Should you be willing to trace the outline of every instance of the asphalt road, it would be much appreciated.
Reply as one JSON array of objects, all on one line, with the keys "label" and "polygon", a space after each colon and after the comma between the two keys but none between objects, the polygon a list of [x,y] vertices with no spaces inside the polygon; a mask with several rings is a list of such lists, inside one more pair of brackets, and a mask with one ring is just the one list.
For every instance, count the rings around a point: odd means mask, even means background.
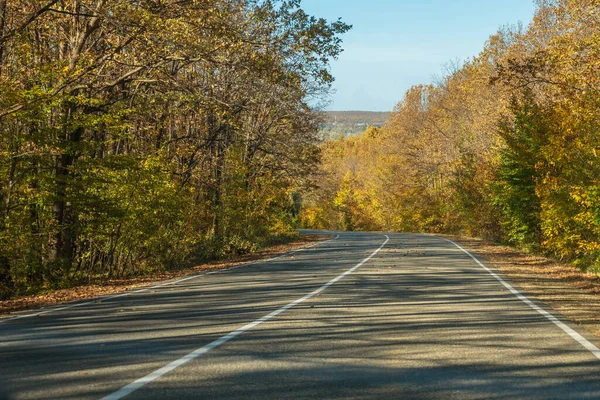
[{"label": "asphalt road", "polygon": [[125,397],[135,399],[279,399],[283,398],[330,399],[572,399],[600,398],[600,360],[594,352],[595,337],[574,326],[540,312],[524,302],[462,250],[444,239],[421,235],[375,233],[340,233],[337,239],[288,256],[100,302],[94,302],[33,317],[0,321],[0,384],[11,399],[92,399]]}]

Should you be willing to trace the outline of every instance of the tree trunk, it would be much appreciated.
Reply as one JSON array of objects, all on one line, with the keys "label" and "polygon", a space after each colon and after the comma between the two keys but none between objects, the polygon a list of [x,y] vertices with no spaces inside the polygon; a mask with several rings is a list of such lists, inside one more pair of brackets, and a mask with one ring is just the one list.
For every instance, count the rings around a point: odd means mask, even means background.
[{"label": "tree trunk", "polygon": [[4,200],[4,205],[5,209],[4,218],[8,219],[10,212],[12,197],[12,193],[15,183],[15,176],[16,172],[17,160],[15,156],[11,157],[11,162],[9,170],[9,177]]},{"label": "tree trunk", "polygon": [[[76,233],[74,228],[75,216],[71,210],[67,192],[71,173],[70,170],[74,164],[75,158],[72,149],[66,148],[61,155],[56,157],[55,172],[56,187],[55,190],[55,198],[53,206],[53,215],[56,225],[56,229],[51,248],[50,260],[56,262],[61,271],[62,278],[66,278],[73,264],[74,250],[74,245],[76,237]],[[67,145],[72,145],[80,142],[83,134],[83,128],[76,128],[68,137]]]},{"label": "tree trunk", "polygon": [[[29,220],[30,230],[32,237],[33,248],[31,249],[32,255],[31,259],[36,261],[30,263],[29,268],[28,277],[29,281],[34,283],[34,285],[39,285],[45,280],[42,253],[42,246],[39,241],[40,229],[40,222],[39,209],[37,204],[35,201],[31,201],[28,206],[29,210]],[[32,166],[34,179],[30,182],[30,188],[36,193],[39,186],[39,182],[36,176],[39,176],[39,165],[36,160]]]},{"label": "tree trunk", "polygon": [[[6,1],[8,0],[0,0],[0,38],[4,36],[6,28]],[[1,41],[0,43],[0,76],[2,76],[3,72],[4,45]]]},{"label": "tree trunk", "polygon": [[212,232],[213,236],[219,241],[222,237],[222,176],[224,165],[224,142],[222,127],[214,115],[209,115],[208,119],[208,123],[211,141],[212,141],[211,152],[213,158],[213,164],[212,175],[213,180],[212,197],[212,211],[213,215]]}]

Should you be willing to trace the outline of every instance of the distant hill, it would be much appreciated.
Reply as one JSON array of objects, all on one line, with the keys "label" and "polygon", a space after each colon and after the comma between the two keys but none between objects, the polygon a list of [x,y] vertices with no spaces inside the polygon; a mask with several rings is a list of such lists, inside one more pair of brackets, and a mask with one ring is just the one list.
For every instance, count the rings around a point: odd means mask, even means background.
[{"label": "distant hill", "polygon": [[329,111],[324,113],[326,114],[326,120],[321,129],[321,135],[325,140],[334,139],[342,135],[346,137],[358,135],[365,131],[368,126],[375,126],[379,127],[383,126],[390,116],[391,113],[387,112],[350,111]]}]

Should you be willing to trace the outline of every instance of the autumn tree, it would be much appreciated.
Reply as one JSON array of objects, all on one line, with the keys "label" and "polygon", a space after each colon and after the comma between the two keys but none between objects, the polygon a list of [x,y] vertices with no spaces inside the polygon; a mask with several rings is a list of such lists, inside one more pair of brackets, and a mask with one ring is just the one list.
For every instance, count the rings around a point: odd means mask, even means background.
[{"label": "autumn tree", "polygon": [[[323,146],[325,164],[322,172],[327,178],[327,191],[320,192],[334,205],[341,199],[359,199],[362,194],[370,200],[361,207],[346,207],[345,212],[351,212],[355,229],[372,229],[373,222],[378,229],[412,231],[459,233],[490,238],[550,254],[596,272],[600,266],[600,226],[598,188],[600,140],[599,136],[600,6],[596,0],[539,0],[533,22],[528,26],[503,27],[490,38],[478,56],[448,70],[446,75],[433,84],[415,86],[407,92],[382,130],[380,143],[366,137],[330,142]],[[326,215],[337,211],[328,204],[310,208],[311,215],[320,215],[313,223],[333,220]],[[364,151],[358,158],[353,148],[358,142]],[[374,184],[374,176],[381,177],[381,185]]]},{"label": "autumn tree", "polygon": [[350,28],[341,21],[328,22],[305,14],[298,1],[190,0],[175,2],[95,0],[3,0],[0,4],[0,177],[2,181],[0,235],[0,275],[5,293],[69,284],[73,281],[123,275],[185,263],[196,257],[215,257],[251,250],[275,237],[290,234],[296,212],[293,195],[316,161],[316,133],[319,116],[308,104],[326,94],[333,80],[327,63],[342,51],[339,36]]}]

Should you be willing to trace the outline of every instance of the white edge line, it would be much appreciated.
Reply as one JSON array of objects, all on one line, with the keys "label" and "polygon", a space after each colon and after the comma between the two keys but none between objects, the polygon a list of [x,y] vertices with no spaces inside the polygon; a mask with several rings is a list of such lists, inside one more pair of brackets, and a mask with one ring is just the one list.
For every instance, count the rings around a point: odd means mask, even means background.
[{"label": "white edge line", "polygon": [[385,235],[386,239],[381,246],[361,262],[307,295],[288,304],[276,310],[217,339],[202,347],[197,349],[178,359],[131,383],[123,387],[117,391],[101,399],[102,400],[117,400],[126,396],[181,366],[197,358],[243,333],[265,322],[287,310],[311,298],[358,269],[376,255],[390,240],[389,236]]},{"label": "white edge line", "polygon": [[207,272],[191,276],[141,289],[131,291],[124,293],[102,297],[89,301],[51,309],[31,314],[26,314],[0,319],[0,324],[9,321],[26,318],[35,317],[69,309],[75,308],[96,303],[100,303],[122,297],[128,296],[132,294],[140,293],[159,288],[174,285],[189,280],[198,278],[207,275],[233,270],[238,268],[255,264],[264,263],[272,261],[297,253],[338,239],[341,235],[337,234],[334,238],[318,242],[313,244],[281,255],[276,257],[244,263],[236,266]]},{"label": "white edge line", "polygon": [[473,259],[478,265],[484,269],[510,291],[514,295],[520,300],[542,315],[561,329],[582,346],[593,354],[596,358],[600,359],[600,349],[586,339],[580,334],[561,321],[552,314],[534,303],[523,295],[493,271],[482,263],[479,259],[454,241],[445,238],[441,238],[453,244]]}]

